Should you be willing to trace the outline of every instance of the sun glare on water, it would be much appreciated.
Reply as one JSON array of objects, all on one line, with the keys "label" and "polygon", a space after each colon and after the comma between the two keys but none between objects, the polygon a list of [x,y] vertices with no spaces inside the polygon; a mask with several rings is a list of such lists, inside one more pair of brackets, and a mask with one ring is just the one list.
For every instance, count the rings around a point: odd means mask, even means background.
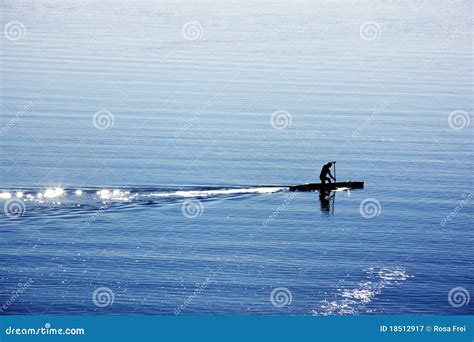
[{"label": "sun glare on water", "polygon": [[11,194],[8,192],[4,192],[0,193],[0,198],[5,199],[9,199],[11,198]]},{"label": "sun glare on water", "polygon": [[[64,190],[61,188],[49,188],[44,192],[43,196],[39,196],[39,197],[52,198],[56,198],[61,196],[65,194]],[[39,193],[38,195],[40,195]]]}]

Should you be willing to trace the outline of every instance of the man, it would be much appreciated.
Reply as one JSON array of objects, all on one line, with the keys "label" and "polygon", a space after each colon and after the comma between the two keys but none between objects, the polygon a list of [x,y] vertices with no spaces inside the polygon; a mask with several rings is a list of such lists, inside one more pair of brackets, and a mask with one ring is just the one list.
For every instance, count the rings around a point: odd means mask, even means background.
[{"label": "man", "polygon": [[327,180],[329,184],[331,183],[331,179],[334,179],[332,180],[336,181],[334,177],[332,175],[330,171],[331,168],[333,163],[330,162],[324,165],[323,166],[320,175],[320,179],[322,184],[325,184]]}]

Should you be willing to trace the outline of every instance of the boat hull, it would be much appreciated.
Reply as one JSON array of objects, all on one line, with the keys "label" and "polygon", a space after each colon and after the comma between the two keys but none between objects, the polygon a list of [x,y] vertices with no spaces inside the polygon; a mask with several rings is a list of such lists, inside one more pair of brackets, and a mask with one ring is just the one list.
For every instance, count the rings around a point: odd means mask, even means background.
[{"label": "boat hull", "polygon": [[356,181],[346,181],[348,182],[325,183],[327,184],[315,183],[310,183],[301,185],[291,186],[289,188],[290,191],[310,191],[323,190],[327,191],[334,190],[338,188],[360,189],[364,189],[364,182]]}]

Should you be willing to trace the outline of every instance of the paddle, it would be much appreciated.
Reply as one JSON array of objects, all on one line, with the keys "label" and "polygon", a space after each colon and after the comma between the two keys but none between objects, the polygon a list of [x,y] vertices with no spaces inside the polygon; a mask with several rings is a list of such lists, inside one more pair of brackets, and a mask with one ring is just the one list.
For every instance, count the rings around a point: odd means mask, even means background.
[{"label": "paddle", "polygon": [[336,177],[336,161],[333,161],[334,169],[334,182],[337,182]]}]

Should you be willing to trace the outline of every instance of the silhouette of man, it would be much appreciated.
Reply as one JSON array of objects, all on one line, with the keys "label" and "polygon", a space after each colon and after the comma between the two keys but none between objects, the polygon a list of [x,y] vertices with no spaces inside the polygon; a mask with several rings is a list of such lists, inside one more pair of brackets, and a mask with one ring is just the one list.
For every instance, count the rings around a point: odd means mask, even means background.
[{"label": "silhouette of man", "polygon": [[330,171],[331,168],[333,163],[330,162],[324,165],[323,166],[320,175],[320,179],[322,184],[325,184],[327,180],[329,184],[331,183],[331,179],[333,179],[335,182],[335,178],[332,175]]}]

